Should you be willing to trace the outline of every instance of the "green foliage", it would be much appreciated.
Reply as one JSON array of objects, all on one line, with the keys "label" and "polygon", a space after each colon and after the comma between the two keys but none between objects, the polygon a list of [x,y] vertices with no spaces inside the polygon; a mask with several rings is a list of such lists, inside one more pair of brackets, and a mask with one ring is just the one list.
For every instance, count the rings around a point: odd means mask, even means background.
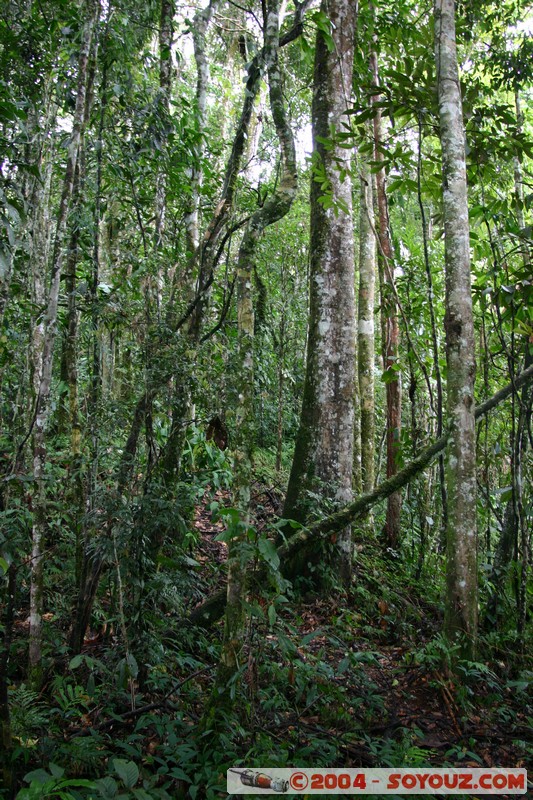
[{"label": "green foliage", "polygon": [[420,729],[413,729],[401,728],[397,737],[385,739],[366,737],[369,749],[377,766],[386,768],[401,767],[424,767],[431,766],[431,759],[435,755],[434,751],[428,750],[415,745],[416,740],[423,738]]},{"label": "green foliage", "polygon": [[[437,751],[421,746],[420,730],[393,726],[386,737],[375,727],[391,720],[384,675],[395,692],[403,671],[412,670],[438,698],[449,689],[470,732],[477,714],[526,759],[531,715],[529,706],[532,581],[527,556],[532,515],[530,439],[516,440],[521,406],[529,397],[517,394],[491,415],[478,434],[480,612],[486,626],[475,662],[465,662],[441,633],[444,560],[438,471],[432,467],[402,494],[402,539],[396,552],[382,553],[383,506],[355,530],[354,586],[326,611],[327,593],[339,586],[330,562],[331,541],[302,556],[300,575],[290,587],[274,543],[298,529],[297,523],[278,518],[289,473],[303,395],[308,317],[309,185],[313,183],[324,209],[338,213],[322,160],[316,152],[306,159],[316,35],[332,50],[331,21],[320,9],[305,13],[302,36],[280,51],[286,103],[298,138],[299,194],[290,214],[265,234],[258,247],[253,289],[257,320],[254,345],[255,489],[268,491],[269,501],[254,499],[255,520],[245,525],[232,497],[238,348],[234,269],[244,222],[276,189],[279,142],[263,98],[252,118],[228,216],[217,228],[234,127],[242,111],[241,59],[235,31],[243,31],[249,59],[262,45],[252,12],[261,20],[259,4],[229,8],[207,29],[206,52],[210,67],[205,120],[199,123],[193,48],[181,44],[193,28],[178,7],[172,49],[156,52],[161,3],[102,5],[90,67],[92,100],[85,126],[79,203],[71,209],[62,249],[76,261],[74,294],[61,282],[47,443],[44,557],[43,692],[30,690],[26,674],[35,490],[32,447],[36,374],[32,348],[47,301],[36,297],[37,190],[51,180],[43,203],[47,231],[53,239],[64,180],[65,148],[77,91],[77,62],[86,4],[44,0],[37,3],[9,2],[0,22],[0,631],[11,651],[0,650],[8,690],[12,748],[6,756],[21,800],[54,797],[72,800],[214,799],[224,792],[227,766],[341,765],[361,746],[366,760],[386,767],[480,761],[485,747],[470,735]],[[359,8],[353,106],[347,109],[350,125],[319,140],[326,154],[338,145],[371,158],[373,172],[385,168],[402,332],[398,362],[376,373],[377,484],[386,473],[380,448],[388,382],[403,379],[402,458],[414,457],[437,433],[437,366],[446,392],[441,156],[438,138],[431,6],[403,1]],[[476,403],[492,394],[530,357],[533,121],[530,105],[532,41],[522,26],[528,4],[486,1],[457,4],[468,173],[477,364]],[[220,634],[186,625],[186,612],[225,584],[225,544],[241,536],[241,558],[263,577],[251,580],[243,664],[231,688],[234,705],[222,710],[222,728],[216,732],[202,721],[220,656]],[[77,614],[79,589],[98,563],[102,565],[87,636],[80,654],[68,652],[68,632]],[[198,188],[200,251],[217,250],[205,297],[195,299],[200,269],[186,236]],[[74,454],[67,362],[68,300],[76,299],[75,366],[80,450]],[[179,469],[170,479],[162,466],[172,424],[177,417],[185,434]],[[311,521],[334,511],[330,486],[316,484],[304,508]],[[520,516],[507,557],[498,562],[508,504],[515,503]],[[216,414],[227,424],[229,445],[225,451],[205,439],[205,427]],[[378,164],[367,125],[380,109],[385,135]],[[160,57],[172,67],[172,89],[167,110],[160,84]],[[133,447],[129,439],[138,402],[149,395]],[[176,387],[190,388],[191,404],[175,416]],[[379,94],[367,65],[374,49],[381,67]],[[164,226],[156,231],[157,192],[164,183]],[[194,313],[204,302],[199,336],[190,336]],[[394,673],[383,665],[390,648],[398,648]],[[437,364],[432,349],[432,315],[436,323]]]},{"label": "green foliage", "polygon": [[23,683],[9,689],[9,700],[11,711],[11,728],[13,737],[19,740],[26,747],[34,747],[37,743],[39,737],[49,724],[50,718],[50,710],[37,693]]},{"label": "green foliage", "polygon": [[93,782],[83,779],[75,779],[63,777],[65,769],[51,762],[48,766],[50,772],[40,769],[27,773],[24,778],[25,782],[29,783],[29,788],[21,790],[17,795],[17,800],[48,800],[48,798],[58,798],[62,800],[77,800],[80,796],[76,790],[81,787],[93,789]]}]

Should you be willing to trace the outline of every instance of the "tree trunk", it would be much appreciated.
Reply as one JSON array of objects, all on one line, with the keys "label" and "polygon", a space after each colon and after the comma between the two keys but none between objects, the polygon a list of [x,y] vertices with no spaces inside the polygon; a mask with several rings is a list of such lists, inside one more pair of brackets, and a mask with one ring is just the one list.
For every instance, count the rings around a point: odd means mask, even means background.
[{"label": "tree trunk", "polygon": [[445,323],[447,367],[447,417],[451,429],[447,468],[447,488],[448,506],[446,632],[452,642],[459,637],[465,656],[474,657],[477,634],[477,554],[476,531],[476,455],[474,403],[475,347],[470,279],[469,231],[464,132],[455,33],[455,0],[435,0],[435,25],[438,98],[443,167],[443,202],[445,241],[446,291]]},{"label": "tree trunk", "polygon": [[3,786],[7,793],[8,800],[13,796],[14,781],[13,768],[13,746],[14,742],[11,729],[11,719],[9,703],[8,685],[9,681],[8,670],[12,644],[15,609],[16,581],[16,567],[13,562],[8,569],[7,603],[5,601],[5,614],[3,622],[3,634],[0,649],[0,744],[2,744],[0,759],[2,770]]},{"label": "tree trunk", "polygon": [[[172,86],[172,55],[171,51],[173,32],[174,4],[173,0],[161,0],[160,24],[159,29],[159,112],[165,126],[169,124],[170,103]],[[156,254],[162,245],[165,226],[166,208],[167,178],[165,168],[158,168],[156,175],[155,200],[155,242]],[[163,276],[159,271],[158,278],[158,299],[162,288]]]},{"label": "tree trunk", "polygon": [[[521,232],[525,229],[524,208],[524,202],[523,181],[521,159],[521,155],[519,152],[513,157],[516,212],[517,220]],[[523,130],[524,115],[521,106],[519,91],[515,89],[515,104],[517,123],[517,133],[521,134]],[[531,262],[531,255],[529,246],[527,241],[523,241],[521,245],[522,259],[525,266],[529,266]]]},{"label": "tree trunk", "polygon": [[[263,50],[255,55],[248,67],[248,74],[243,97],[243,105],[226,167],[225,176],[220,199],[200,241],[197,257],[199,274],[197,292],[181,317],[177,318],[174,300],[170,299],[166,316],[166,324],[175,334],[187,325],[187,336],[183,344],[192,350],[196,345],[196,338],[200,333],[206,305],[206,294],[213,280],[215,267],[224,247],[232,232],[242,226],[242,222],[230,228],[228,222],[234,203],[251,116],[262,73],[264,54]],[[166,387],[175,374],[173,368],[164,368],[152,377],[151,384],[142,394],[135,405],[127,440],[117,470],[117,494],[123,493],[131,476],[135,461],[139,438],[146,415],[156,394]],[[178,460],[181,456],[181,446],[185,417],[182,409],[187,408],[190,391],[188,383],[191,379],[192,368],[186,360],[179,381],[188,382],[185,386],[177,386],[174,401],[177,411],[173,414],[171,434],[163,455],[160,476],[168,467],[172,473],[163,475],[163,482],[171,483],[177,471]],[[91,558],[85,583],[78,596],[76,617],[69,639],[71,649],[76,653],[81,646],[96,594],[101,574],[106,565],[104,556],[97,551]],[[297,6],[292,27],[280,38],[279,45],[284,46],[299,36],[302,31],[302,18],[308,3],[304,2]],[[128,351],[124,349],[124,372],[129,369]],[[105,524],[104,528],[109,534],[109,526]]]},{"label": "tree trunk", "polygon": [[192,26],[193,42],[197,74],[196,91],[196,121],[198,132],[198,139],[194,150],[195,162],[191,168],[190,189],[190,209],[185,218],[185,232],[189,278],[190,283],[197,259],[199,243],[199,224],[200,196],[203,179],[203,170],[201,162],[204,155],[204,132],[206,125],[207,91],[210,71],[205,49],[207,28],[220,0],[211,0],[205,9],[199,10],[195,15]]},{"label": "tree trunk", "polygon": [[[441,437],[443,430],[443,393],[441,372],[440,368],[437,329],[434,306],[434,294],[428,243],[428,233],[425,210],[422,195],[422,119],[419,117],[418,132],[417,188],[418,200],[421,218],[424,258],[427,286],[427,297],[430,316],[432,349],[433,353],[433,365],[435,376],[437,395],[437,406],[435,410],[437,417],[437,437]],[[439,479],[442,510],[442,531],[441,542],[445,541],[447,522],[447,506],[444,457],[439,455]]]},{"label": "tree trunk", "polygon": [[[283,516],[303,521],[308,515],[308,492],[319,490],[340,503],[350,501],[352,490],[355,366],[355,306],[351,184],[347,152],[334,137],[343,130],[347,119],[345,113],[350,101],[353,71],[353,54],[355,7],[349,0],[323,1],[321,9],[331,20],[332,49],[328,48],[328,40],[323,31],[318,30],[315,57],[312,117],[314,148],[314,171],[311,189],[311,247],[309,328],[306,373],[302,412]],[[351,531],[349,526],[338,535],[338,568],[342,581],[349,583],[351,575]]]},{"label": "tree trunk", "polygon": [[[83,32],[78,65],[78,86],[72,133],[68,145],[67,163],[59,209],[52,258],[52,268],[45,315],[42,323],[38,325],[34,335],[33,348],[37,387],[33,427],[33,461],[34,485],[30,606],[29,663],[29,677],[34,686],[38,686],[41,679],[42,658],[43,568],[44,541],[47,523],[46,481],[45,476],[47,456],[46,428],[51,386],[54,348],[57,325],[57,315],[65,233],[72,194],[80,141],[86,108],[86,97],[89,57],[93,31],[98,5],[91,2]],[[37,290],[44,295],[44,280],[35,274]]]},{"label": "tree trunk", "polygon": [[372,177],[366,156],[361,158],[360,193],[360,214],[359,237],[360,252],[359,263],[358,322],[357,358],[358,370],[360,415],[362,491],[367,492],[374,487],[374,413],[374,307],[376,260],[376,248],[372,183]]},{"label": "tree trunk", "polygon": [[217,682],[220,690],[227,689],[228,681],[239,669],[243,644],[248,563],[246,555],[252,469],[252,450],[255,430],[254,409],[254,314],[252,294],[252,276],[258,242],[265,229],[286,215],[289,211],[297,191],[297,173],[294,141],[284,105],[281,73],[278,60],[279,34],[279,14],[277,0],[269,0],[265,31],[265,64],[267,68],[271,111],[280,145],[281,177],[276,193],[253,215],[246,229],[239,251],[237,274],[238,325],[239,339],[238,404],[236,413],[235,480],[235,504],[241,515],[239,527],[229,544],[226,616],[220,667]]},{"label": "tree trunk", "polygon": [[[389,371],[386,386],[386,395],[387,419],[386,426],[387,478],[392,477],[396,472],[400,445],[401,425],[401,385],[399,372],[394,373],[398,365],[399,343],[400,335],[394,277],[394,262],[390,228],[385,169],[381,168],[376,174],[376,182],[379,250],[381,285],[381,311],[382,317],[384,370]],[[394,493],[388,500],[384,533],[388,546],[394,548],[398,547],[400,532],[401,493]],[[383,162],[381,111],[378,106],[375,113],[374,122],[375,162]],[[371,58],[375,86],[379,86],[379,76],[377,54],[373,52]]]},{"label": "tree trunk", "polygon": [[[279,338],[278,359],[278,397],[277,420],[276,464],[276,472],[280,472],[282,463],[283,441],[284,391],[285,368],[286,328],[286,310],[285,297],[283,297],[280,313]],[[285,294],[286,284],[284,277],[285,273],[285,266],[282,261],[281,272],[281,282],[283,294]]]}]

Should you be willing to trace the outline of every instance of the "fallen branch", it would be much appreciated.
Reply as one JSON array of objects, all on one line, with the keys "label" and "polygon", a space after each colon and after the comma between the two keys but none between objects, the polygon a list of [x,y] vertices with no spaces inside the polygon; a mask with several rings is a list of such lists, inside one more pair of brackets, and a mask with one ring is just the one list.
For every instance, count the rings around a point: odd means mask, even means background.
[{"label": "fallen branch", "polygon": [[[426,468],[437,455],[446,447],[449,433],[447,432],[426,448],[404,468],[369,492],[359,496],[354,501],[330,516],[307,527],[299,530],[283,543],[277,550],[282,565],[287,562],[292,554],[302,549],[308,543],[340,531],[368,512],[372,507],[406,485]],[[220,619],[224,611],[226,599],[226,591],[224,588],[208,599],[201,605],[190,612],[188,619],[190,623],[206,627]],[[515,378],[514,382],[507,385],[475,409],[475,417],[477,421],[500,404],[514,392],[526,385],[533,379],[533,364]]]},{"label": "fallen branch", "polygon": [[136,708],[115,716],[100,723],[92,726],[86,726],[73,730],[69,737],[70,739],[78,736],[87,736],[96,731],[102,731],[124,723],[134,718],[150,712],[153,710],[158,710],[166,707],[170,697],[188,682],[198,676],[210,670],[214,669],[213,665],[209,665],[195,672],[184,679],[174,684],[166,693],[161,700]]}]

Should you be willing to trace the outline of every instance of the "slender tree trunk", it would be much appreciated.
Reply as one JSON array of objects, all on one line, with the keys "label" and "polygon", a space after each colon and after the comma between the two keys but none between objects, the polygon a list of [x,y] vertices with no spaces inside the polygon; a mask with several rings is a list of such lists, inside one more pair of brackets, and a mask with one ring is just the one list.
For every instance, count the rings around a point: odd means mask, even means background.
[{"label": "slender tree trunk", "polygon": [[[528,425],[530,425],[533,394],[530,386],[526,386],[521,390],[520,407],[512,449],[512,495],[505,507],[502,529],[496,552],[490,579],[493,589],[487,604],[487,617],[490,625],[497,624],[502,620],[504,608],[501,602],[510,564],[514,559],[527,569],[528,561],[528,546],[527,537],[521,536],[523,512],[522,503],[522,487],[521,472],[528,445]],[[525,615],[525,600],[521,596],[522,581],[518,593],[518,630],[523,629],[520,618]],[[526,358],[525,369],[529,368],[533,362],[532,357],[528,354]]]},{"label": "slender tree trunk", "polygon": [[[170,104],[172,86],[172,58],[173,20],[175,11],[174,0],[161,0],[160,24],[159,29],[159,103],[160,113],[166,128],[169,124]],[[166,169],[160,167],[157,171],[156,177],[155,200],[155,248],[158,255],[163,244],[165,227],[167,198],[167,180]],[[157,277],[158,284],[157,289],[158,309],[161,305],[161,294],[164,277],[160,268]]]},{"label": "slender tree trunk", "polygon": [[[45,164],[41,159],[40,168],[41,178],[36,184],[32,202],[34,213],[31,247],[32,281],[32,302],[37,312],[37,316],[33,323],[31,351],[33,394],[35,404],[39,403],[39,397],[45,338],[45,325],[44,316],[46,305],[46,293],[45,278],[49,252],[49,241],[48,230],[50,221],[48,211],[52,173],[52,162],[49,156]],[[29,649],[30,677],[38,686],[40,679],[41,621],[42,610],[43,570],[42,553],[44,549],[43,539],[45,527],[45,488],[42,476],[42,469],[46,455],[44,448],[44,433],[35,428],[33,440],[34,487],[32,504],[34,515],[33,519],[30,597],[30,645]],[[32,422],[34,425],[35,413],[34,409]]]},{"label": "slender tree trunk", "polygon": [[370,491],[374,485],[374,438],[375,434],[374,413],[374,305],[376,266],[376,249],[372,183],[372,177],[367,159],[364,156],[361,160],[360,191],[359,258],[358,328],[357,354],[360,414],[362,491]]},{"label": "slender tree trunk", "polygon": [[[97,11],[97,3],[92,2],[87,8],[87,20],[84,26],[78,66],[78,86],[72,133],[69,140],[66,170],[58,214],[52,259],[52,267],[45,314],[40,331],[34,337],[34,362],[37,372],[38,386],[35,405],[33,436],[33,458],[34,486],[31,577],[30,600],[29,678],[36,687],[41,681],[41,660],[43,593],[43,558],[47,519],[45,474],[47,459],[46,427],[51,386],[54,346],[56,336],[59,293],[65,233],[72,195],[80,142],[86,107],[86,97],[89,57],[93,32]],[[43,293],[44,281],[36,275],[38,291]]]},{"label": "slender tree trunk", "polygon": [[76,217],[72,230],[68,252],[65,273],[65,288],[67,296],[67,327],[64,337],[62,357],[64,362],[65,378],[68,388],[68,407],[62,412],[68,419],[67,428],[70,432],[70,472],[72,516],[76,539],[75,554],[75,584],[79,587],[81,579],[83,559],[82,525],[81,521],[86,497],[82,475],[81,452],[81,421],[78,397],[78,374],[77,363],[78,331],[78,313],[76,290],[77,285],[76,272],[79,254],[80,221],[79,217],[81,208],[80,200],[83,184],[81,173],[83,159],[80,152],[80,157],[76,172],[73,194]]},{"label": "slender tree trunk", "polygon": [[220,689],[227,688],[228,681],[239,669],[243,644],[248,563],[246,552],[252,470],[252,450],[255,431],[254,408],[254,314],[252,294],[252,277],[258,243],[266,228],[285,216],[289,211],[297,191],[297,174],[295,148],[291,128],[285,111],[281,75],[278,59],[279,35],[279,13],[277,0],[268,0],[265,30],[265,62],[268,72],[270,107],[280,144],[281,178],[275,194],[267,200],[263,207],[255,212],[247,226],[239,251],[237,274],[237,291],[239,340],[238,403],[236,414],[235,479],[235,503],[241,514],[241,525],[229,545],[226,616],[220,667],[217,682]]},{"label": "slender tree trunk", "polygon": [[477,634],[477,552],[476,529],[476,455],[474,389],[475,365],[475,347],[470,280],[469,228],[463,120],[455,32],[455,0],[435,0],[435,27],[438,94],[443,167],[443,202],[445,235],[446,301],[445,323],[447,366],[447,415],[451,428],[447,470],[448,517],[447,540],[447,577],[446,632],[452,642],[458,635],[466,655],[472,657],[475,651]]},{"label": "slender tree trunk", "polygon": [[[523,504],[523,486],[522,473],[525,453],[527,448],[527,438],[522,426],[526,424],[530,427],[531,419],[532,394],[525,389],[522,393],[514,451],[513,489],[514,515],[518,523],[519,533],[516,538],[516,548],[517,560],[520,564],[520,576],[518,596],[518,610],[517,629],[522,634],[525,630],[527,619],[527,586],[530,558],[530,543],[527,529],[526,516]],[[520,153],[514,157],[514,174],[517,221],[522,232],[525,228],[523,181]],[[518,131],[522,132],[524,119],[518,90],[515,90],[515,103]],[[525,241],[521,244],[522,260],[526,273],[531,264],[531,255],[529,243]],[[526,341],[525,345],[526,351],[525,368],[529,367],[533,360],[530,347]]]},{"label": "slender tree trunk", "polygon": [[[417,190],[418,200],[421,217],[425,270],[426,274],[428,306],[430,314],[432,351],[437,394],[437,406],[435,410],[437,417],[437,437],[442,436],[443,426],[443,394],[442,379],[439,361],[439,350],[434,305],[434,297],[433,282],[429,255],[428,238],[425,209],[422,196],[422,121],[419,117],[418,144],[417,182]],[[442,533],[441,542],[445,542],[447,523],[447,506],[444,456],[439,455],[439,478],[442,512]]]},{"label": "slender tree trunk", "polygon": [[[381,262],[380,273],[383,277],[381,283],[381,302],[382,328],[384,336],[383,349],[384,370],[395,370],[398,366],[400,333],[394,279],[394,260],[390,229],[385,169],[381,168],[376,174],[377,209],[379,246],[378,257]],[[387,465],[386,474],[389,479],[396,473],[400,445],[401,425],[401,389],[400,372],[397,377],[389,378],[386,384],[386,396],[387,414],[386,435]],[[396,548],[399,542],[400,532],[401,494],[397,492],[388,498],[385,527],[385,538],[389,547]],[[375,161],[383,163],[382,143],[383,139],[382,130],[381,111],[377,107],[374,118]],[[379,87],[379,76],[377,55],[374,51],[371,56],[374,84]]]},{"label": "slender tree trunk", "polygon": [[203,180],[203,168],[201,162],[204,155],[204,138],[203,134],[206,124],[207,92],[210,72],[206,51],[206,36],[209,23],[220,0],[210,0],[207,8],[197,11],[192,25],[193,41],[197,75],[196,88],[196,122],[199,135],[194,154],[195,162],[191,168],[190,189],[190,209],[185,218],[186,240],[189,268],[192,278],[192,268],[196,264],[199,244],[199,224],[200,196]]},{"label": "slender tree trunk", "polygon": [[[517,220],[519,227],[523,232],[525,226],[525,222],[523,209],[524,204],[523,181],[521,159],[519,152],[513,158],[514,172],[515,196]],[[517,132],[522,133],[524,118],[523,112],[521,108],[520,96],[517,89],[515,92],[515,104],[517,123]],[[524,265],[527,266],[531,263],[531,254],[528,244],[525,240],[521,245],[522,257]]]},{"label": "slender tree trunk", "polygon": [[[329,49],[326,35],[319,29],[316,42],[312,115],[315,169],[311,189],[311,245],[310,308],[306,376],[301,417],[283,516],[303,521],[307,515],[307,492],[318,488],[340,503],[347,502],[352,496],[355,370],[355,306],[351,184],[347,151],[335,140],[335,134],[344,131],[345,113],[350,103],[353,72],[353,54],[355,7],[350,0],[323,1],[320,10],[330,18],[333,47]],[[349,583],[351,576],[351,531],[349,527],[339,533],[337,541],[339,546],[338,568],[342,581]],[[346,174],[341,176],[341,167]]]}]

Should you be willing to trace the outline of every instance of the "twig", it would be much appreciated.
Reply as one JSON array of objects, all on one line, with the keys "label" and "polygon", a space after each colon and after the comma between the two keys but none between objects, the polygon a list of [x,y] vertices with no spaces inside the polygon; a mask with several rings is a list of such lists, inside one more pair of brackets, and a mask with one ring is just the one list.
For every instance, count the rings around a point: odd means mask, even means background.
[{"label": "twig", "polygon": [[116,724],[120,724],[130,719],[134,718],[150,711],[162,708],[166,705],[170,696],[189,681],[202,674],[215,668],[212,664],[197,671],[186,678],[173,685],[160,701],[148,704],[139,708],[130,710],[110,720],[105,721],[89,728],[85,727],[76,729],[71,735],[70,738],[89,735],[93,731],[101,731],[111,727]]},{"label": "twig", "polygon": [[435,675],[438,679],[442,694],[444,700],[450,717],[453,723],[455,729],[459,737],[463,736],[452,706],[456,705],[444,680],[441,674],[436,671]]}]

